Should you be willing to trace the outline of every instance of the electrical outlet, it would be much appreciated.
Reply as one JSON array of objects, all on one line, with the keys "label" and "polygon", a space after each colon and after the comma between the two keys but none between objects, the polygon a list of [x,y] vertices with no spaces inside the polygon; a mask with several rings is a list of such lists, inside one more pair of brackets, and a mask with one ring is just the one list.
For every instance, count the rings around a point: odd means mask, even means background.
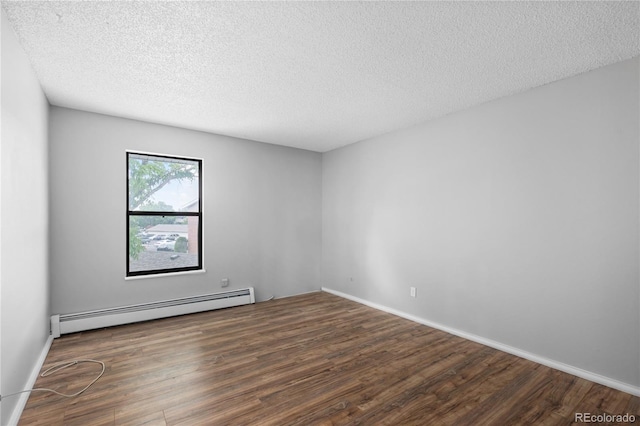
[{"label": "electrical outlet", "polygon": [[410,293],[411,297],[416,298],[417,296],[417,291],[416,287],[410,287]]},{"label": "electrical outlet", "polygon": [[225,278],[221,280],[221,287],[228,287],[229,285],[229,279],[227,278]]}]

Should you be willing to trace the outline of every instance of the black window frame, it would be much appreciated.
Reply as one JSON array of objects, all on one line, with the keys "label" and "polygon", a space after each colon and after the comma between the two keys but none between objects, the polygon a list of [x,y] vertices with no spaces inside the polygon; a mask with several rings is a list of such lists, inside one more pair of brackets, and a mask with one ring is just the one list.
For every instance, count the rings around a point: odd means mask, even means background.
[{"label": "black window frame", "polygon": [[[202,253],[203,252],[202,239],[203,220],[202,215],[202,159],[195,158],[126,150],[126,155],[126,254],[126,277],[136,277],[163,274],[196,271],[203,270]],[[155,211],[133,210],[129,210],[129,182],[130,178],[129,173],[129,162],[131,155],[144,156],[148,156],[154,158],[165,158],[171,160],[177,160],[194,162],[198,162],[198,212],[176,211]],[[130,271],[130,240],[129,236],[130,228],[130,218],[133,216],[157,216],[198,217],[198,223],[197,237],[198,243],[198,254],[197,252],[198,265],[185,267],[148,270],[140,271]]]}]

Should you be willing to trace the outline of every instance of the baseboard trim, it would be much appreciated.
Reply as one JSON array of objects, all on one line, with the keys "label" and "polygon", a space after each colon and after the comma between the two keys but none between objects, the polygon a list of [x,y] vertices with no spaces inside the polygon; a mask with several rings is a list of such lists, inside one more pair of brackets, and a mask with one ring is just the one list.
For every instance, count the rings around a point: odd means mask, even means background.
[{"label": "baseboard trim", "polygon": [[412,321],[421,324],[476,342],[493,348],[546,366],[593,382],[637,396],[640,396],[640,387],[635,386],[588,371],[560,362],[525,351],[499,342],[446,326],[438,323],[369,301],[338,291],[326,287],[322,287],[322,291],[380,310]]},{"label": "baseboard trim", "polygon": [[[39,357],[34,366],[26,384],[24,389],[31,389],[33,388],[46,359],[53,341],[53,336],[49,335],[41,352]],[[9,420],[9,425],[17,425],[30,395],[29,391],[21,394]]]}]

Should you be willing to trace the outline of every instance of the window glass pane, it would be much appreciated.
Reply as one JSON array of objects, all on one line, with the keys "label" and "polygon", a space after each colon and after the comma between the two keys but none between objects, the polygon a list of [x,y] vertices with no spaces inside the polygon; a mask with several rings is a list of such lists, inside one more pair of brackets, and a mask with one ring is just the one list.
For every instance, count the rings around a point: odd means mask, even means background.
[{"label": "window glass pane", "polygon": [[198,242],[199,220],[197,216],[136,216],[130,215],[129,253],[129,272],[138,272],[160,270],[170,270],[181,268],[198,267],[199,249]]},{"label": "window glass pane", "polygon": [[199,162],[194,160],[166,158],[162,157],[130,153],[128,174],[129,188],[129,211],[172,211],[177,212],[182,211],[195,212],[199,211]]}]

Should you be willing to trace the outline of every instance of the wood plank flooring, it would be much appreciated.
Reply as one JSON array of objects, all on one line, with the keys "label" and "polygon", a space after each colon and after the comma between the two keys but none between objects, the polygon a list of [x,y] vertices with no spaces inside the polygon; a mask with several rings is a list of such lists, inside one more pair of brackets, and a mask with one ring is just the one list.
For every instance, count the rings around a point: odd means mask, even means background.
[{"label": "wood plank flooring", "polygon": [[[635,397],[356,303],[325,293],[315,293],[239,307],[68,335],[54,341],[43,368],[71,359],[94,359],[106,362],[106,374],[81,396],[69,399],[48,393],[32,392],[19,425],[378,425],[499,425],[524,424],[562,425],[573,423],[575,412],[635,415],[640,423],[640,398]],[[49,387],[70,394],[84,387],[101,370],[98,364],[82,364],[38,380],[35,387]]]}]

